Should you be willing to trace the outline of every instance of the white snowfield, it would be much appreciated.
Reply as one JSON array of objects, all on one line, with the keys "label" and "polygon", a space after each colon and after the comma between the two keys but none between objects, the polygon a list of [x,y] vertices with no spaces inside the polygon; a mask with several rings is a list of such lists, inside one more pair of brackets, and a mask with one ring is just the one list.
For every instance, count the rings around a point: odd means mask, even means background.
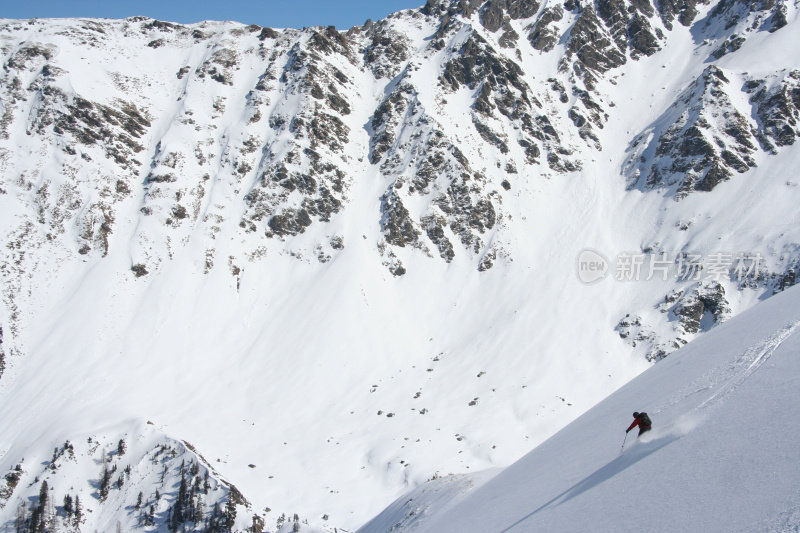
[{"label": "white snowfield", "polygon": [[[730,320],[649,369],[502,472],[470,492],[471,484],[462,478],[435,481],[403,497],[364,527],[358,533],[413,532],[421,533],[596,532],[698,531],[707,532],[797,532],[800,528],[800,408],[796,395],[800,381],[800,288],[793,288]],[[628,435],[623,453],[620,448],[633,410],[646,410],[653,421],[653,429],[636,441],[636,429]]]}]

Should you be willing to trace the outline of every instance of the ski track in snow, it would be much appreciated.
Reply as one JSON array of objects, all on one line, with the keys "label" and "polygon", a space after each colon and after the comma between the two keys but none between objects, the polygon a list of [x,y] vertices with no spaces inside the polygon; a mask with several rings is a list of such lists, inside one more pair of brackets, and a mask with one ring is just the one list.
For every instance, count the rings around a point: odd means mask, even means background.
[{"label": "ski track in snow", "polygon": [[692,395],[709,391],[714,391],[710,396],[685,413],[665,425],[659,425],[623,449],[621,455],[628,455],[632,448],[647,445],[647,449],[638,451],[633,461],[622,461],[626,464],[621,468],[615,460],[607,465],[613,473],[627,467],[660,448],[688,434],[707,419],[713,409],[717,408],[751,376],[765,364],[786,339],[790,337],[800,326],[800,321],[787,325],[778,331],[755,343],[728,364],[713,369],[696,379],[692,383],[705,382],[709,383],[699,388],[690,386],[683,390],[694,390],[689,393],[683,392],[673,397],[667,406],[657,408],[652,411],[653,417],[684,401]]},{"label": "ski track in snow", "polygon": [[697,412],[712,406],[718,402],[722,401],[764,364],[789,336],[800,326],[800,322],[796,322],[787,326],[761,343],[745,351],[732,365],[734,369],[738,370],[745,366],[743,370],[739,371],[713,395],[695,408]]},{"label": "ski track in snow", "polygon": [[693,380],[677,394],[673,396],[667,404],[652,410],[652,414],[656,415],[682,402],[692,395],[717,390],[710,396],[701,402],[690,412],[685,414],[679,422],[686,424],[690,418],[696,418],[702,413],[721,402],[765,363],[787,338],[791,336],[800,325],[800,321],[788,325],[764,339],[755,343],[734,360],[720,367],[716,367]]}]

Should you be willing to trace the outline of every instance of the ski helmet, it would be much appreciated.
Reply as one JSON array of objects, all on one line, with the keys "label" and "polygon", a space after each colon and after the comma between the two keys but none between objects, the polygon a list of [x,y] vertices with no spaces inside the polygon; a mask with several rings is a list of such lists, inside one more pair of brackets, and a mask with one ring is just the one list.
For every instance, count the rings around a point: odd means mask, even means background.
[{"label": "ski helmet", "polygon": [[638,418],[639,414],[638,412],[634,412],[632,416],[635,418]]}]

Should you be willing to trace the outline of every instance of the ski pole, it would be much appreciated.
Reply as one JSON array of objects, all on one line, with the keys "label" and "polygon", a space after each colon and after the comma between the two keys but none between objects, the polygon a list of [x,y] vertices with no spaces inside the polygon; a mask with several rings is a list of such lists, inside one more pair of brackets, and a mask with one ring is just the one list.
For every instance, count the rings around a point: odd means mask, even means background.
[{"label": "ski pole", "polygon": [[627,434],[629,434],[626,432],[624,439],[622,444],[621,451],[624,451],[624,446],[627,438]]}]

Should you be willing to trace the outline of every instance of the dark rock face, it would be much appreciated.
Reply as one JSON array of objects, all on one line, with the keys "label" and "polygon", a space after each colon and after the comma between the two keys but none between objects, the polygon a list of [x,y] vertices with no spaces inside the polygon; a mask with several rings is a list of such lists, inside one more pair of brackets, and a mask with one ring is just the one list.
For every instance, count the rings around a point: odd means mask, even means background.
[{"label": "dark rock face", "polygon": [[673,23],[676,17],[681,25],[685,26],[689,26],[695,19],[698,13],[698,6],[706,3],[705,1],[691,0],[662,0],[656,2],[656,7],[666,28],[670,30],[673,28]]},{"label": "dark rock face", "polygon": [[740,48],[746,41],[745,37],[738,35],[733,35],[725,40],[722,45],[713,52],[712,55],[713,58],[718,59],[729,53],[734,52]]},{"label": "dark rock face", "polygon": [[[554,170],[576,170],[580,164],[568,158],[573,152],[561,145],[560,136],[545,114],[539,114],[533,108],[541,108],[541,103],[531,97],[532,91],[524,80],[524,74],[518,65],[502,57],[480,36],[473,34],[460,49],[458,55],[446,64],[439,82],[445,87],[454,91],[463,86],[480,91],[472,108],[479,114],[488,117],[494,116],[498,113],[517,126],[523,134],[516,140],[525,150],[529,164],[537,163],[541,153],[545,153],[548,164]],[[509,149],[502,135],[493,133],[485,121],[474,118],[473,123],[481,136],[504,153]]]},{"label": "dark rock face", "polygon": [[687,343],[698,333],[709,329],[728,319],[731,315],[731,311],[724,288],[716,281],[697,282],[689,287],[670,292],[656,307],[673,325],[673,333],[663,337],[656,333],[649,324],[645,323],[641,316],[628,314],[620,320],[615,328],[621,338],[633,347],[642,346],[646,349],[646,358],[651,361],[658,361]]},{"label": "dark rock face", "polygon": [[207,76],[217,82],[226,85],[233,85],[233,71],[237,69],[240,59],[237,53],[233,49],[222,48],[214,52],[209,59],[196,69],[195,74],[201,79]]},{"label": "dark rock face", "polygon": [[799,283],[800,283],[800,259],[795,259],[788,265],[785,271],[777,275],[775,280],[773,283],[773,293],[779,293]]},{"label": "dark rock face", "polygon": [[[444,261],[452,261],[459,252],[455,242],[474,255],[482,254],[485,244],[482,236],[494,227],[499,216],[485,177],[474,172],[465,156],[424,108],[413,86],[401,78],[378,107],[371,121],[370,162],[380,165],[383,176],[392,176],[394,181],[382,198],[382,218],[381,226],[386,244],[399,247],[414,246],[430,253],[432,247]],[[509,115],[518,118],[521,107],[527,105],[523,91],[527,90],[519,69],[487,53],[477,53],[462,60],[456,59],[446,65],[440,83],[446,88],[457,90],[462,87],[485,87],[476,99],[472,116],[477,133],[501,153],[508,153],[507,140],[487,123],[495,117],[493,112],[500,111],[499,116]],[[428,207],[423,212],[412,215],[405,206],[416,196],[427,197]],[[462,49],[469,50],[483,49],[484,41],[474,41],[472,36]],[[395,261],[386,247],[382,252],[389,268],[394,268]],[[498,98],[493,88],[508,96]],[[531,124],[535,124],[533,117],[527,117]]]},{"label": "dark rock face", "polygon": [[364,60],[377,78],[392,78],[398,74],[409,57],[409,50],[408,39],[390,28],[385,23],[373,24],[370,29],[371,41],[364,51]]},{"label": "dark rock face", "polygon": [[672,316],[676,317],[680,324],[680,327],[685,334],[697,334],[701,329],[706,330],[716,324],[723,321],[730,316],[730,308],[726,298],[724,288],[717,282],[711,282],[700,285],[685,293],[676,293],[665,299],[665,305],[669,304],[672,299],[675,303],[668,308]]},{"label": "dark rock face", "polygon": [[483,5],[480,11],[480,20],[482,25],[490,31],[494,32],[504,26],[508,18],[515,20],[529,18],[535,15],[539,8],[540,4],[534,0],[490,0]]},{"label": "dark rock face", "polygon": [[304,209],[285,209],[280,213],[275,215],[269,220],[268,225],[274,234],[281,236],[291,235],[295,235],[304,231],[312,222],[308,212]]},{"label": "dark rock face", "polygon": [[660,41],[647,18],[641,14],[637,13],[630,18],[627,27],[627,34],[630,46],[630,51],[631,57],[635,59],[641,56],[651,56],[661,49]]},{"label": "dark rock face", "polygon": [[434,215],[423,216],[420,221],[428,237],[438,250],[440,257],[449,263],[454,259],[455,255],[452,243],[448,240],[443,229],[447,226],[447,220],[443,217],[438,217]]},{"label": "dark rock face", "polygon": [[[590,6],[582,12],[572,29],[567,50],[570,55],[574,55],[588,70],[603,73],[626,63],[625,47],[606,30],[596,11]],[[615,16],[614,12],[603,12],[611,21]]]},{"label": "dark rock face", "polygon": [[381,208],[383,215],[381,221],[381,228],[384,233],[386,241],[391,244],[401,247],[408,245],[413,245],[417,243],[420,232],[416,229],[414,224],[411,220],[409,213],[398,196],[392,191],[383,195]]},{"label": "dark rock face", "polygon": [[481,10],[480,17],[481,24],[489,31],[494,32],[500,29],[504,24],[506,15],[505,10],[505,0],[491,0],[485,4]]},{"label": "dark rock face", "polygon": [[[249,232],[261,229],[266,235],[284,237],[303,233],[315,220],[326,222],[344,206],[349,182],[348,176],[341,170],[343,151],[349,142],[350,129],[341,118],[351,114],[351,104],[346,96],[351,87],[350,79],[328,60],[327,55],[352,63],[357,61],[349,39],[332,28],[319,31],[313,31],[306,46],[295,45],[289,52],[289,58],[279,72],[277,58],[269,65],[253,92],[254,101],[276,81],[284,85],[288,94],[302,94],[306,103],[301,112],[289,117],[273,111],[268,123],[276,133],[289,132],[293,141],[281,151],[266,150],[258,165],[258,183],[244,198],[248,207],[239,225]],[[254,152],[254,147],[244,147],[244,152]]]},{"label": "dark rock face", "polygon": [[[722,70],[712,65],[679,98],[662,119],[671,121],[670,125],[657,132],[656,139],[646,147],[640,145],[642,139],[649,131],[635,139],[627,166],[630,187],[663,188],[673,191],[678,199],[693,191],[708,191],[737,173],[744,173],[756,165],[753,156],[758,147],[773,155],[781,147],[793,144],[800,133],[800,71],[783,72],[769,78],[748,80],[741,89],[732,85]],[[750,109],[738,109],[729,95],[740,89],[749,95]],[[756,121],[748,120],[748,116],[755,117]],[[648,172],[646,178],[642,178],[643,172]]]},{"label": "dark rock face", "polygon": [[[389,150],[395,141],[394,130],[398,125],[401,117],[408,108],[410,99],[416,98],[416,92],[412,84],[399,84],[397,88],[385,99],[381,102],[373,115],[371,122],[373,133],[370,143],[369,161],[374,164],[379,162],[384,154]],[[412,106],[411,112],[415,111]]]},{"label": "dark rock face", "polygon": [[118,102],[118,108],[90,102],[76,96],[71,103],[67,104],[67,111],[53,117],[53,131],[59,134],[71,133],[77,142],[87,145],[100,144],[105,148],[106,155],[125,168],[137,161],[131,158],[132,154],[140,152],[143,148],[136,140],[142,137],[151,123],[133,104]]},{"label": "dark rock face", "polygon": [[785,0],[719,0],[702,20],[697,21],[694,28],[698,35],[702,33],[707,42],[714,42],[716,47],[711,54],[711,59],[718,59],[727,54],[737,51],[746,41],[753,34],[766,31],[773,33],[781,29],[788,23],[787,14],[787,8]]},{"label": "dark rock face", "polygon": [[4,65],[4,69],[9,70],[29,70],[31,62],[34,66],[41,61],[48,61],[53,57],[54,51],[52,47],[41,43],[30,42],[22,44],[8,59]]},{"label": "dark rock face", "polygon": [[559,5],[555,5],[544,10],[539,18],[533,26],[528,36],[528,40],[535,49],[544,52],[549,52],[554,48],[559,38],[558,30],[553,23],[560,21],[564,15],[563,8]]},{"label": "dark rock face", "polygon": [[615,326],[615,330],[622,339],[633,347],[645,346],[647,349],[645,356],[648,361],[654,362],[662,359],[667,356],[669,352],[680,347],[680,341],[674,341],[668,346],[664,346],[654,331],[650,329],[644,324],[641,316],[637,315],[626,314]]},{"label": "dark rock face", "polygon": [[502,138],[489,127],[482,122],[476,117],[473,116],[473,124],[478,132],[485,141],[497,147],[501,153],[505,154],[509,152],[509,149],[507,143],[507,139]]},{"label": "dark rock face", "polygon": [[[31,138],[40,140],[42,146],[51,145],[59,155],[57,162],[59,171],[27,186],[32,193],[35,210],[35,222],[49,241],[69,233],[75,236],[72,243],[61,242],[82,256],[96,250],[101,257],[107,255],[115,221],[115,204],[131,193],[127,180],[138,177],[142,164],[137,158],[143,155],[143,140],[151,129],[149,114],[130,101],[116,99],[103,104],[61,89],[60,79],[65,71],[48,63],[53,58],[52,47],[29,43],[18,49],[5,63],[4,80],[0,85],[4,107],[0,125],[0,138],[7,138],[13,117],[21,111],[25,113],[25,133]],[[93,170],[95,158],[103,158],[115,168],[117,176],[105,171],[92,178],[94,190],[79,186],[78,169],[84,166]],[[19,75],[26,76],[29,82],[23,89]]]},{"label": "dark rock face", "polygon": [[485,39],[476,34],[472,34],[459,51],[457,57],[447,63],[440,80],[443,84],[454,90],[463,85],[474,88],[486,79],[492,86],[510,86],[522,91],[527,91],[527,84],[522,80],[523,72],[517,64],[505,59],[494,51]]},{"label": "dark rock face", "polygon": [[[634,155],[628,160],[629,187],[666,188],[680,198],[694,191],[710,191],[721,182],[730,178],[734,172],[742,173],[755,166],[752,156],[756,149],[754,131],[743,113],[734,106],[726,91],[734,91],[724,73],[716,66],[709,66],[703,73],[679,98],[662,119],[670,124],[658,131],[655,138],[645,148],[639,144],[649,131],[636,138],[633,143]],[[645,178],[640,177],[643,172],[649,172]]]},{"label": "dark rock face", "polygon": [[744,88],[750,95],[750,101],[753,105],[759,122],[759,132],[758,139],[763,149],[770,153],[777,153],[777,147],[791,146],[800,135],[800,70],[794,70],[780,74],[777,78],[762,80],[753,80],[746,83]]},{"label": "dark rock face", "polygon": [[624,0],[597,0],[596,5],[596,11],[614,42],[620,50],[625,51],[627,43],[627,38],[626,29],[628,16],[626,6]]},{"label": "dark rock face", "polygon": [[264,41],[266,39],[275,39],[280,35],[276,31],[271,28],[263,27],[260,31],[258,38],[260,41]]},{"label": "dark rock face", "polygon": [[68,96],[52,83],[58,72],[44,67],[40,75],[30,88],[38,92],[39,103],[36,114],[31,117],[28,129],[29,133],[44,135],[51,131],[64,139],[64,151],[74,150],[75,143],[86,146],[99,146],[103,148],[106,156],[124,168],[132,169],[140,164],[133,156],[144,149],[139,142],[151,126],[150,119],[132,103],[118,100],[111,106],[90,101],[77,95]]},{"label": "dark rock face", "polygon": [[539,9],[540,3],[534,0],[506,0],[506,9],[511,19],[515,20],[520,19],[526,19],[535,15]]},{"label": "dark rock face", "polygon": [[774,32],[783,27],[787,23],[786,16],[786,7],[784,2],[773,0],[720,0],[709,13],[704,23],[707,28],[713,22],[721,22],[725,29],[729,29],[746,20],[748,16],[755,15],[747,33],[753,30]]}]

